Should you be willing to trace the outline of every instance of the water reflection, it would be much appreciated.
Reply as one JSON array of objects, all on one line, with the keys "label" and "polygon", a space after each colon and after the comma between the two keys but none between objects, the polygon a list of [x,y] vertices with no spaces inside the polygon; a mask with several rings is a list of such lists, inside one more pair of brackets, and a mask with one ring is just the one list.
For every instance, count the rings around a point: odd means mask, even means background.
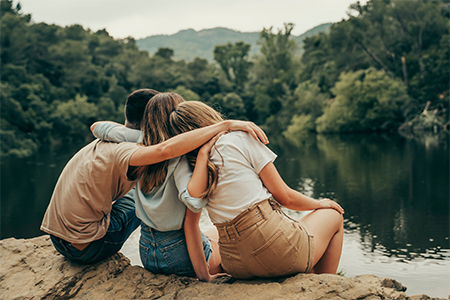
[{"label": "water reflection", "polygon": [[1,160],[1,226],[0,239],[11,237],[22,238],[29,238],[45,234],[39,229],[44,214],[51,197],[56,182],[62,170],[65,165],[75,152],[79,150],[84,144],[75,144],[65,143],[56,148],[45,147],[31,157],[23,159],[10,158]]},{"label": "water reflection", "polygon": [[431,259],[444,259],[445,255],[435,249],[449,249],[449,165],[448,136],[425,138],[427,142],[379,135],[362,135],[328,136],[318,135],[313,143],[308,147],[298,148],[282,145],[272,146],[275,151],[281,154],[275,163],[286,182],[306,194],[316,198],[325,197],[338,201],[345,209],[345,229],[351,232],[355,231],[359,233],[361,244],[367,252],[379,251],[384,255],[402,260],[411,260],[422,256]]}]

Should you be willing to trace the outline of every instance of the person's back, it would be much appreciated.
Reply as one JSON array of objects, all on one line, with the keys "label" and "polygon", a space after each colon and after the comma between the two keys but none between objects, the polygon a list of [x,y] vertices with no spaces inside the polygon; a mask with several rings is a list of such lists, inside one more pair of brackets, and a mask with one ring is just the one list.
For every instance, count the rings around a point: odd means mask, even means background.
[{"label": "person's back", "polygon": [[266,164],[275,160],[276,156],[272,151],[261,143],[255,140],[245,132],[231,132],[219,138],[215,145],[211,154],[211,160],[219,169],[219,175],[216,187],[213,194],[208,200],[207,208],[210,217],[213,223],[219,223],[231,220],[243,211],[254,204],[271,197],[270,193],[263,185],[258,175],[261,170]]},{"label": "person's back", "polygon": [[133,152],[140,148],[134,143],[111,143],[95,140],[76,153],[64,168],[55,187],[52,197],[41,226],[41,230],[72,243],[89,243],[104,236],[108,228],[112,202],[122,197],[133,188],[135,182],[127,178],[128,162]]},{"label": "person's back", "polygon": [[[94,263],[104,259],[119,251],[126,240],[140,224],[140,220],[136,217],[134,201],[134,187],[135,182],[127,177],[130,158],[140,147],[135,144],[125,143],[120,145],[115,143],[107,143],[96,140],[87,145],[72,157],[63,170],[56,185],[40,229],[50,234],[52,242],[57,251],[66,257],[80,263]],[[141,89],[133,92],[128,97],[125,104],[125,113],[126,125],[131,128],[139,128],[146,105],[149,99],[160,92],[149,89]],[[95,127],[93,123],[91,129]]]}]

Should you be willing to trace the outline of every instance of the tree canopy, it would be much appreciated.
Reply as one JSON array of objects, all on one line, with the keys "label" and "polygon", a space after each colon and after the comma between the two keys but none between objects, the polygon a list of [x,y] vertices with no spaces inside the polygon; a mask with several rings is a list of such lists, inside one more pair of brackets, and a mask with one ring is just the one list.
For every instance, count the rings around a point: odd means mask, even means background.
[{"label": "tree canopy", "polygon": [[124,121],[123,106],[128,94],[139,88],[150,88],[162,91],[176,91],[188,100],[200,100],[218,109],[227,117],[251,120],[264,128],[271,137],[283,135],[296,144],[309,132],[355,132],[397,130],[448,130],[450,34],[449,30],[450,2],[441,0],[369,0],[364,6],[358,2],[351,5],[348,19],[333,24],[328,33],[322,32],[304,39],[301,50],[291,34],[295,24],[287,23],[282,29],[264,28],[259,35],[259,52],[250,58],[251,42],[237,41],[214,46],[214,64],[201,57],[192,61],[174,60],[174,50],[163,46],[153,55],[139,49],[134,38],[113,39],[105,29],[94,32],[76,24],[64,27],[33,22],[31,15],[23,14],[19,4],[14,7],[12,0],[0,0],[1,84],[1,155],[26,156],[32,154],[40,145],[68,140],[85,140],[89,135],[89,125],[96,120]]}]

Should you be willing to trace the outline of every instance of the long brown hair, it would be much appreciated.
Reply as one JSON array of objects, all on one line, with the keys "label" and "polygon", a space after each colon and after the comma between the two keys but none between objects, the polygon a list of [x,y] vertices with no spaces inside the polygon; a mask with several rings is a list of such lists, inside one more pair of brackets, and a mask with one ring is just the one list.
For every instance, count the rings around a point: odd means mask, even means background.
[{"label": "long brown hair", "polygon": [[[221,114],[214,110],[214,109],[203,103],[198,101],[188,101],[179,104],[175,110],[170,115],[170,122],[171,134],[172,136],[196,129],[212,125],[223,121]],[[207,188],[204,193],[201,194],[200,198],[207,198],[211,196],[216,188],[219,170],[215,164],[210,159],[207,166],[208,170],[208,181]],[[197,149],[187,154],[186,155],[192,167],[194,167],[197,159],[198,149]]]},{"label": "long brown hair", "polygon": [[[184,102],[184,99],[179,95],[175,93],[160,93],[151,98],[147,103],[141,125],[141,131],[143,134],[143,140],[141,144],[145,146],[154,145],[163,142],[171,137],[170,133],[169,118],[172,113],[180,103]],[[167,172],[168,161],[164,161],[162,162],[146,166],[139,167],[136,173],[139,178],[140,188],[144,193],[149,193],[153,187],[160,185],[164,182]]]}]

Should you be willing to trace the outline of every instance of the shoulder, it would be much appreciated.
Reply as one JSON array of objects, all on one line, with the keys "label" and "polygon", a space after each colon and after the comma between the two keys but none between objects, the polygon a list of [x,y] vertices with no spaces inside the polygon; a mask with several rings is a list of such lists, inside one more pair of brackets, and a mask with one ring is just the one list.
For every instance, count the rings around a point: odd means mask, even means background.
[{"label": "shoulder", "polygon": [[242,131],[234,131],[224,135],[218,139],[216,143],[216,147],[220,148],[221,147],[234,147],[242,150],[243,151],[246,149],[250,149],[263,147],[264,148],[266,147],[262,142],[258,141],[250,134],[246,132]]},{"label": "shoulder", "polygon": [[135,142],[123,142],[119,143],[113,142],[106,142],[104,143],[108,143],[112,145],[112,147],[119,149],[137,149],[145,146],[140,145]]},{"label": "shoulder", "polygon": [[136,143],[128,142],[120,142],[122,143],[114,142],[110,142],[99,140],[98,139],[93,142],[91,146],[91,151],[96,154],[94,155],[113,156],[130,154],[139,149],[143,147]]},{"label": "shoulder", "polygon": [[137,150],[143,147],[143,146],[136,144],[138,143],[128,142],[123,142],[119,143],[111,142],[103,142],[110,145],[110,150],[116,154],[116,155],[123,156],[130,156]]},{"label": "shoulder", "polygon": [[234,131],[226,134],[220,137],[216,143],[217,146],[222,145],[228,145],[232,144],[237,145],[245,144],[245,142],[249,139],[253,139],[253,138],[249,133],[242,131]]}]

